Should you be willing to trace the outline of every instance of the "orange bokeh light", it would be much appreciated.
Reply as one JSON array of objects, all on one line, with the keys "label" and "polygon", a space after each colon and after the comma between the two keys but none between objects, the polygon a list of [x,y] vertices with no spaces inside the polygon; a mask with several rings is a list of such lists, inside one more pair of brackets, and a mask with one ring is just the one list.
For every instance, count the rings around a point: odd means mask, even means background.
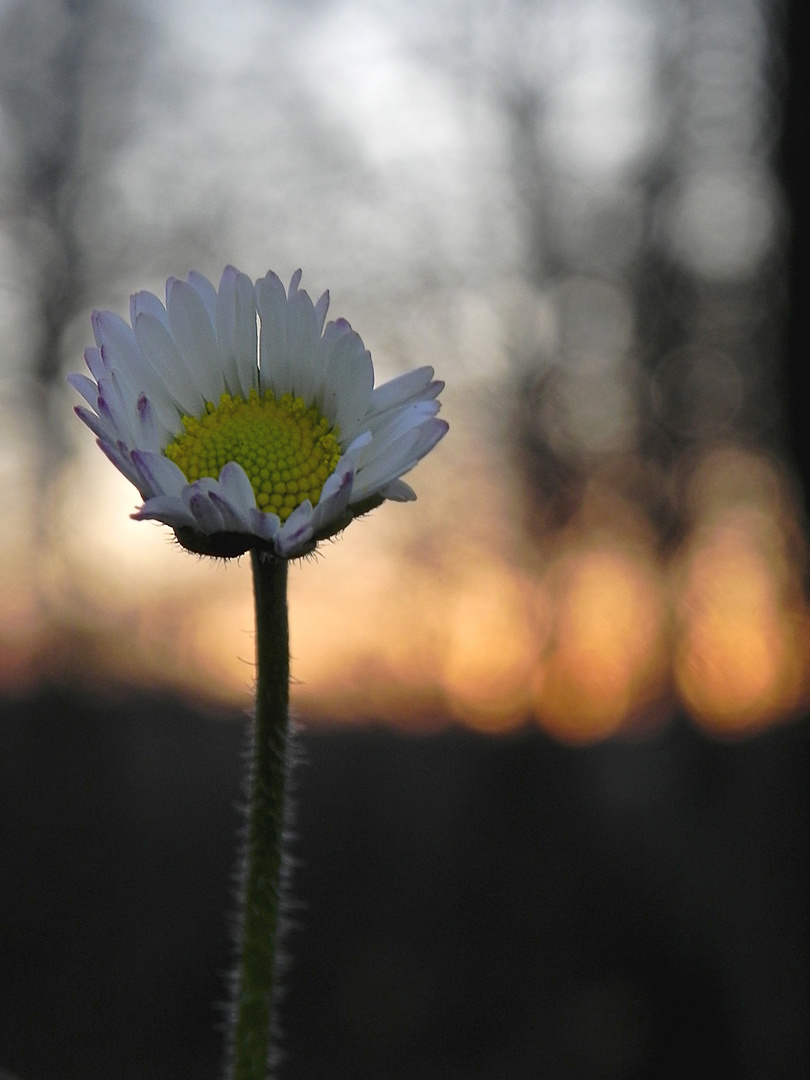
[{"label": "orange bokeh light", "polygon": [[562,553],[549,572],[554,603],[554,626],[544,668],[538,674],[533,705],[540,725],[551,734],[565,741],[578,743],[599,740],[617,732],[635,711],[660,697],[667,681],[666,606],[660,571],[649,554],[640,549],[605,542]]},{"label": "orange bokeh light", "polygon": [[673,660],[674,676],[680,695],[691,714],[714,734],[736,734],[756,729],[797,709],[804,695],[807,668],[808,638],[807,618],[794,576],[782,557],[778,522],[751,507],[731,508],[710,525],[696,533],[681,565],[677,604],[679,633]]},{"label": "orange bokeh light", "polygon": [[526,719],[529,713],[531,684],[539,656],[550,629],[550,599],[532,580],[522,580],[518,574],[494,564],[480,572],[456,598],[452,610],[449,636],[440,677],[446,701],[453,715],[476,729],[494,732],[508,730]]}]

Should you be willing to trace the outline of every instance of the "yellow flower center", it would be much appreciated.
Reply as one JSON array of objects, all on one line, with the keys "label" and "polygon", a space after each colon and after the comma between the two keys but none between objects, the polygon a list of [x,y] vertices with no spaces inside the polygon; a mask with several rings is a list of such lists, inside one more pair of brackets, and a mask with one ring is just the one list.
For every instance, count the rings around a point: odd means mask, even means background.
[{"label": "yellow flower center", "polygon": [[182,416],[184,431],[166,447],[165,455],[176,463],[190,483],[202,477],[218,478],[222,467],[233,460],[242,466],[250,481],[260,510],[275,513],[284,521],[307,498],[314,506],[319,499],[324,482],[336,467],[341,452],[335,433],[314,406],[307,408],[302,398],[286,394],[277,400],[269,390],[261,395],[251,389],[248,399],[223,393],[218,405],[208,402],[202,417]]}]

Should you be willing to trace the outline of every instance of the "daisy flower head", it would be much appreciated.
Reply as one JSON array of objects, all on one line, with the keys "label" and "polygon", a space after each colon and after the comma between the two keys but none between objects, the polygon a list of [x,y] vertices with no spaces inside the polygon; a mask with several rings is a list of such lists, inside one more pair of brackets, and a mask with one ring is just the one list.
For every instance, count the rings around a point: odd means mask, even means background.
[{"label": "daisy flower head", "polygon": [[165,306],[152,292],[138,292],[131,298],[130,325],[109,310],[92,313],[95,346],[86,350],[85,359],[91,375],[73,374],[67,380],[88,404],[75,409],[113,464],[137,487],[144,501],[133,518],[158,520],[173,528],[180,543],[194,552],[229,557],[257,548],[289,559],[313,551],[318,541],[340,531],[355,517],[387,500],[410,501],[416,494],[401,478],[444,436],[448,425],[437,417],[442,382],[433,379],[433,368],[423,367],[375,387],[372,359],[359,336],[343,318],[324,324],[330,298],[326,292],[315,304],[300,286],[301,272],[295,272],[287,290],[272,271],[255,282],[229,265],[223,273],[218,290],[201,274],[167,280]]}]

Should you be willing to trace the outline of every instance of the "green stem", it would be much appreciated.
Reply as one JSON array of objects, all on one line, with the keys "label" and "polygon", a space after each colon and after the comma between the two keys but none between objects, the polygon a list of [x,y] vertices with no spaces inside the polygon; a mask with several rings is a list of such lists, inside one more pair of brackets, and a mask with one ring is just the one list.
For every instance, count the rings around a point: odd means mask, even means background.
[{"label": "green stem", "polygon": [[251,747],[248,816],[243,875],[243,901],[240,948],[240,966],[237,973],[232,1017],[230,1080],[268,1080],[271,1033],[282,874],[282,849],[284,825],[289,715],[289,647],[286,592],[287,561],[252,550],[256,625],[257,695]]}]

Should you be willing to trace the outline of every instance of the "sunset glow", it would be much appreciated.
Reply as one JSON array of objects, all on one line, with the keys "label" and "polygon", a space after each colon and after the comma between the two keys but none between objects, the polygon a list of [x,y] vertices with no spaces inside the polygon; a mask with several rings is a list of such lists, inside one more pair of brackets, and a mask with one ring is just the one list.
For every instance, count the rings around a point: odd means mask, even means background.
[{"label": "sunset glow", "polygon": [[[295,708],[306,723],[388,722],[412,730],[432,730],[453,722],[494,734],[532,722],[565,742],[586,743],[649,726],[681,706],[713,735],[741,735],[796,713],[807,698],[810,620],[801,595],[801,545],[783,480],[773,463],[744,451],[726,449],[700,459],[683,486],[692,524],[684,542],[668,561],[661,558],[648,534],[619,502],[598,504],[547,545],[542,559],[525,559],[509,520],[509,505],[484,481],[477,488],[489,507],[470,518],[475,527],[458,534],[447,519],[412,524],[409,536],[397,508],[385,508],[291,572],[291,630]],[[6,564],[0,674],[5,692],[23,693],[45,679],[93,686],[118,685],[171,689],[218,708],[248,708],[253,690],[253,636],[249,569],[244,561],[219,564],[186,556],[169,542],[166,530],[129,522],[119,501],[131,495],[117,488],[102,492],[121,527],[102,534],[66,529],[64,546],[42,571],[47,590],[38,600],[27,579]],[[435,500],[442,462],[424,467],[424,504]],[[106,545],[104,559],[88,566],[86,554]],[[498,466],[482,457],[478,477]],[[122,558],[136,573],[119,573]]]},{"label": "sunset glow", "polygon": [[538,675],[533,705],[539,724],[564,741],[589,742],[614,734],[635,713],[660,697],[666,685],[667,656],[666,607],[661,575],[648,553],[608,544],[594,545],[563,553],[550,572],[555,622],[544,667]]},{"label": "sunset glow", "polygon": [[685,559],[677,601],[679,630],[674,659],[675,681],[686,707],[705,726],[718,734],[748,731],[799,708],[807,687],[808,621],[797,586],[768,542],[779,541],[773,522],[754,512],[730,512],[694,541]]}]

